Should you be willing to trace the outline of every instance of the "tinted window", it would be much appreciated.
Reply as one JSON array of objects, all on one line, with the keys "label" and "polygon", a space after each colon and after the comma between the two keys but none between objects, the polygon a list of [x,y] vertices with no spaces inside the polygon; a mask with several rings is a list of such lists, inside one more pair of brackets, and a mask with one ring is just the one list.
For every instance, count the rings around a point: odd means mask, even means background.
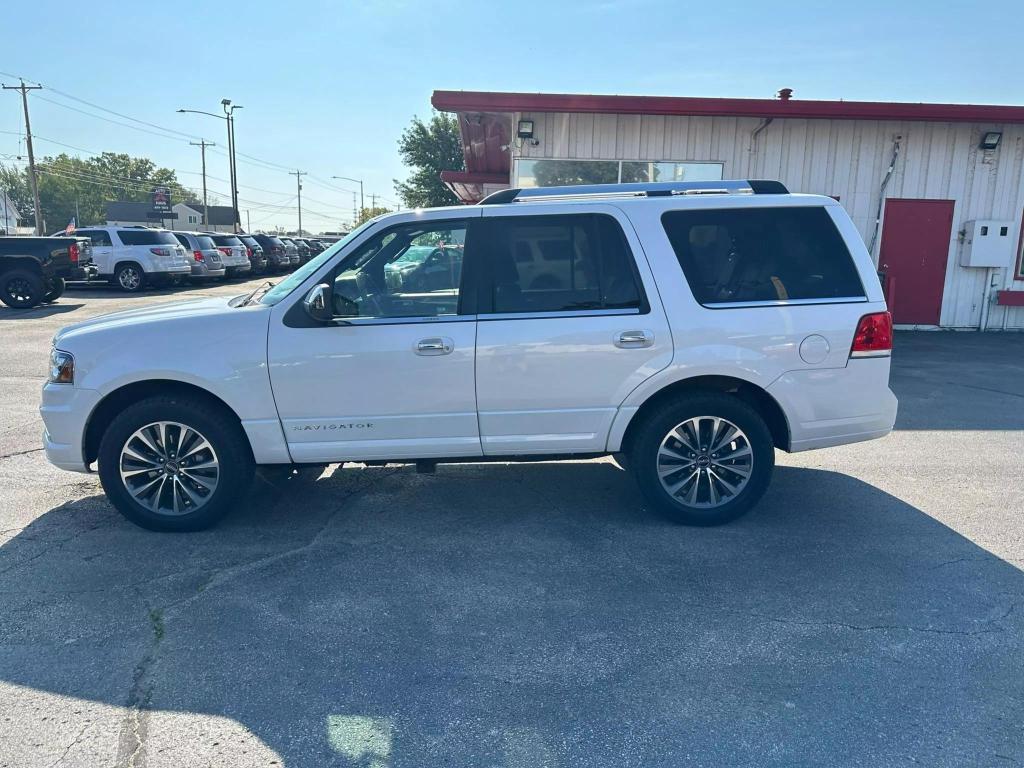
[{"label": "tinted window", "polygon": [[565,311],[597,309],[640,308],[642,302],[632,256],[619,224],[610,216],[583,214],[556,216],[523,216],[491,219],[485,252],[490,272],[489,287],[491,311],[498,313]]},{"label": "tinted window", "polygon": [[197,246],[200,250],[208,250],[216,248],[216,245],[211,237],[203,235],[196,235],[195,238]]},{"label": "tinted window", "polygon": [[675,211],[665,213],[662,218],[664,227],[695,298],[702,304],[857,297],[864,297],[864,291],[850,254],[827,211],[821,207]]},{"label": "tinted window", "polygon": [[237,237],[233,235],[214,235],[210,237],[216,245],[227,246],[235,246],[242,245],[242,241]]},{"label": "tinted window", "polygon": [[175,237],[181,245],[183,245],[186,249],[191,250],[191,246],[188,240],[185,235],[181,234],[175,233]]},{"label": "tinted window", "polygon": [[273,247],[284,248],[283,242],[279,239],[275,237],[266,237],[265,241],[269,246]]},{"label": "tinted window", "polygon": [[93,246],[111,246],[112,244],[109,234],[103,230],[77,230],[75,234],[82,237],[87,237],[90,239]]},{"label": "tinted window", "polygon": [[125,245],[177,245],[178,243],[173,233],[166,231],[159,231],[143,229],[137,229],[135,230],[118,230],[117,234],[121,241]]}]

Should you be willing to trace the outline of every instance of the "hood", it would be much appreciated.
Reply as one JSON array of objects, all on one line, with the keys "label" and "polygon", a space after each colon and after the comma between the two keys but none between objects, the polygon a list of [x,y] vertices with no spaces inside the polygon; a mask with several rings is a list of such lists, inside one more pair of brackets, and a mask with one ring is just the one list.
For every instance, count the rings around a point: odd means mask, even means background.
[{"label": "hood", "polygon": [[192,320],[201,317],[207,317],[247,310],[251,307],[237,309],[230,306],[237,296],[223,296],[219,297],[174,301],[152,306],[121,311],[100,316],[64,327],[54,337],[54,345],[59,347],[61,342],[88,334],[132,326],[136,326],[154,323],[171,323],[184,319]]}]

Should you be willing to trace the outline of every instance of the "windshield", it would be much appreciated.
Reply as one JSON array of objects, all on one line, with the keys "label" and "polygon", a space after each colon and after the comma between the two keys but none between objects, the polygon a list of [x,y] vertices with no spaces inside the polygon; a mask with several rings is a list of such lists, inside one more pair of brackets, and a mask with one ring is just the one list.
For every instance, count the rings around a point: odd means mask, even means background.
[{"label": "windshield", "polygon": [[273,306],[282,300],[336,254],[375,223],[375,220],[369,220],[299,268],[264,294],[258,301],[263,304]]},{"label": "windshield", "polygon": [[146,246],[159,245],[178,245],[178,241],[172,233],[168,231],[159,231],[143,229],[137,229],[129,230],[118,230],[118,236],[124,245],[142,245]]},{"label": "windshield", "polygon": [[435,250],[435,246],[411,246],[407,251],[392,262],[395,264],[412,263],[416,264],[421,263]]}]

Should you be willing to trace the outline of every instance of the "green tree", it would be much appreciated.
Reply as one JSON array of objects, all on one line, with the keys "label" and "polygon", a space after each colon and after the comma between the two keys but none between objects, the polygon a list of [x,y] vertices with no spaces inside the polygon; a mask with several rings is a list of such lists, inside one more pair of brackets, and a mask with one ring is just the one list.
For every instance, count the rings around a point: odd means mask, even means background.
[{"label": "green tree", "polygon": [[353,228],[361,225],[367,221],[378,216],[392,212],[387,208],[378,206],[376,207],[370,207],[362,208],[360,211]]},{"label": "green tree", "polygon": [[157,167],[150,159],[133,157],[126,154],[108,152],[85,159],[64,154],[44,158],[38,162],[40,201],[44,219],[49,229],[59,228],[76,215],[79,226],[104,222],[106,203],[119,200],[141,202],[147,201],[154,186],[168,186],[174,202],[198,202],[199,198],[193,191],[185,188],[179,183],[173,170]]},{"label": "green tree", "polygon": [[404,204],[410,207],[432,207],[457,204],[459,200],[440,179],[440,171],[445,170],[464,170],[464,161],[457,117],[435,112],[428,123],[415,117],[403,133],[398,144],[399,152],[404,164],[412,169],[406,182],[394,180],[395,186]]}]

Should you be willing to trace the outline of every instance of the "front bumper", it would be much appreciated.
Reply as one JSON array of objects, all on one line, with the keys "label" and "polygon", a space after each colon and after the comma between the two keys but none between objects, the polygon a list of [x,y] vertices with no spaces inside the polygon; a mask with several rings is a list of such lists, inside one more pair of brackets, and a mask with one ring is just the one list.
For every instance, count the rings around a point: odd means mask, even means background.
[{"label": "front bumper", "polygon": [[43,444],[48,461],[59,468],[71,471],[88,472],[83,453],[85,428],[89,417],[102,397],[97,390],[79,388],[73,385],[48,383],[43,386],[40,413],[44,423]]}]

